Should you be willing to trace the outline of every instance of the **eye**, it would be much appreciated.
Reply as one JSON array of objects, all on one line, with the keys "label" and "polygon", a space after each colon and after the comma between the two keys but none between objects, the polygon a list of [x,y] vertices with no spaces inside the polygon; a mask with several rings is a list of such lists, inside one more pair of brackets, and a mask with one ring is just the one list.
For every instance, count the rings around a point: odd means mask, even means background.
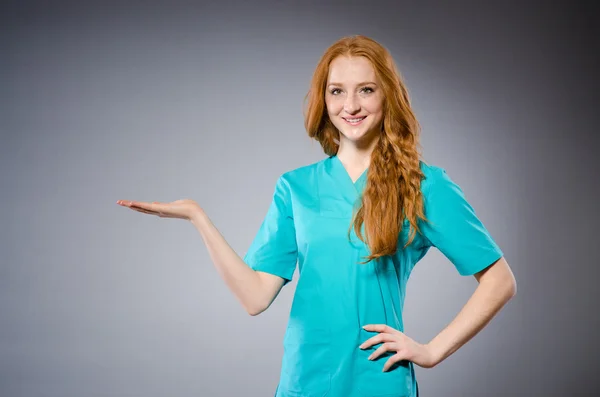
[{"label": "eye", "polygon": [[364,91],[368,93],[371,93],[375,91],[372,88],[368,87],[364,87],[362,91]]},{"label": "eye", "polygon": [[333,95],[337,95],[338,91],[341,91],[337,88],[335,88],[331,90],[330,89],[330,93]]}]

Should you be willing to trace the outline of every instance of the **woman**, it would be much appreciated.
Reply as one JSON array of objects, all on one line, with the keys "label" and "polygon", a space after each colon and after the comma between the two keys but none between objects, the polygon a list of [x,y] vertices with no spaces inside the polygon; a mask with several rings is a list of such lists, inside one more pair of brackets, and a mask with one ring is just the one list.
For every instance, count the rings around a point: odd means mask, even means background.
[{"label": "woman", "polygon": [[[171,203],[117,202],[134,210],[163,217],[188,219],[197,227],[222,278],[250,314],[257,315],[268,308],[283,286],[291,280],[298,263],[300,275],[296,289],[284,342],[285,351],[276,396],[395,397],[419,395],[413,364],[426,368],[433,367],[449,356],[482,329],[516,292],[516,283],[502,252],[479,220],[460,189],[442,169],[421,161],[418,149],[418,124],[411,109],[406,89],[388,51],[378,43],[364,36],[341,38],[325,52],[314,73],[305,112],[305,126],[309,135],[320,143],[328,156],[319,162],[284,173],[277,182],[271,206],[249,250],[243,259],[233,251],[200,207],[193,200],[179,200]],[[461,275],[474,275],[480,284],[457,317],[429,343],[421,344],[403,333],[402,311],[407,281],[414,266],[435,245],[455,266]]]}]

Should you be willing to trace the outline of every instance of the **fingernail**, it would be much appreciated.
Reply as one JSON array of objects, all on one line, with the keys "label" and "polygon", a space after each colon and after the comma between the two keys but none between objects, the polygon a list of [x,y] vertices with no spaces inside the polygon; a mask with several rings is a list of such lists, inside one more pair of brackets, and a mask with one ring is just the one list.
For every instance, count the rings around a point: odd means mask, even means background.
[{"label": "fingernail", "polygon": [[372,360],[372,355],[371,355],[367,358],[370,360]]}]

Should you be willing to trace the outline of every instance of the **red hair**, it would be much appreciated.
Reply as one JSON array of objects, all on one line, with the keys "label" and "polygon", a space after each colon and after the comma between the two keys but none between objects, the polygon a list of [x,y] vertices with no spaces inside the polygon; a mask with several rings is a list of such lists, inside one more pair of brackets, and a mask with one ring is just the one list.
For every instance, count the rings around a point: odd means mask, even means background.
[{"label": "red hair", "polygon": [[[329,119],[325,102],[325,92],[330,63],[339,56],[364,57],[370,61],[384,94],[384,113],[380,135],[377,144],[372,153],[366,184],[361,203],[353,217],[353,224],[357,236],[368,245],[371,254],[366,258],[367,262],[396,252],[400,233],[405,219],[409,222],[409,238],[404,247],[410,244],[419,230],[417,222],[418,218],[425,220],[420,184],[424,176],[420,167],[419,138],[419,125],[411,108],[407,90],[389,52],[375,40],[358,35],[342,38],[329,47],[322,56],[314,72],[309,90],[305,98],[306,106],[304,111],[306,131],[310,137],[318,141],[327,155],[332,156],[338,152],[340,134]],[[363,223],[366,236],[362,236],[361,230]]]}]

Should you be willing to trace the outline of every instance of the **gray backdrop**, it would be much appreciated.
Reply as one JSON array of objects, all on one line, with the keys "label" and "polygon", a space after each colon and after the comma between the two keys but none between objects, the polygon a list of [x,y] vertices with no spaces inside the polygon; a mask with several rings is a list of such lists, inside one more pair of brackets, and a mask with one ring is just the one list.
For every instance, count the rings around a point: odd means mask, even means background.
[{"label": "gray backdrop", "polygon": [[[271,396],[278,381],[285,326],[296,282],[287,286],[269,310],[257,317],[248,316],[217,274],[198,233],[189,222],[141,214],[116,205],[118,199],[158,201],[192,198],[200,203],[235,250],[243,256],[266,213],[277,177],[283,172],[324,158],[318,143],[309,141],[303,128],[302,103],[314,68],[325,48],[342,36],[361,33],[380,41],[392,52],[411,92],[414,108],[423,127],[422,144],[426,161],[445,169],[460,185],[505,254],[518,280],[518,294],[483,332],[435,369],[416,369],[423,396],[576,396],[598,388],[598,260],[592,255],[598,235],[598,149],[597,20],[587,3],[477,2],[276,2],[159,3],[140,2],[3,2],[0,49],[1,206],[0,287],[0,396]],[[426,343],[452,320],[477,285],[472,277],[461,278],[444,255],[433,249],[418,265],[409,283],[404,317],[408,336]]]}]

